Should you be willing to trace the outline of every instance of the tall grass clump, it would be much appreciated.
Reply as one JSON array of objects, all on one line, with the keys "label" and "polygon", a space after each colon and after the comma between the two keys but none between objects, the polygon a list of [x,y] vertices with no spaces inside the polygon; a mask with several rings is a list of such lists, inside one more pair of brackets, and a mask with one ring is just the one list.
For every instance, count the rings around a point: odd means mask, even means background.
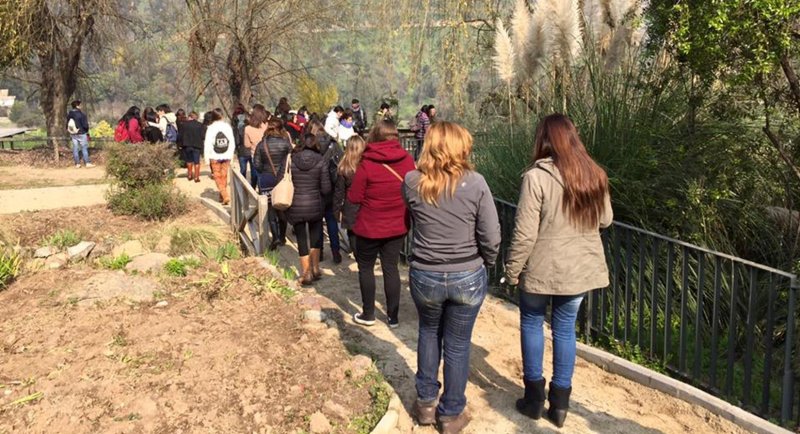
[{"label": "tall grass clump", "polygon": [[220,237],[214,232],[208,229],[196,228],[176,228],[171,232],[170,243],[170,255],[177,256],[201,252],[209,246],[220,244]]},{"label": "tall grass clump", "polygon": [[139,144],[135,145],[117,144],[109,147],[107,166],[107,175],[113,178],[112,186],[109,190],[107,199],[110,209],[116,214],[137,216],[146,220],[158,220],[179,215],[187,210],[187,198],[172,183],[173,173],[178,164],[173,151],[162,144]]},{"label": "tall grass clump", "polygon": [[0,290],[3,290],[17,278],[21,270],[22,259],[18,252],[11,248],[5,247],[0,247]]}]

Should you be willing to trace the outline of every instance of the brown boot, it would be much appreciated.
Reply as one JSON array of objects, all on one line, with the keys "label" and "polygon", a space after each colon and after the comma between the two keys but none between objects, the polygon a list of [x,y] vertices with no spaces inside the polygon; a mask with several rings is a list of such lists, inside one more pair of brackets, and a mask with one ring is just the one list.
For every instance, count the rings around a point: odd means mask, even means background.
[{"label": "brown boot", "polygon": [[313,275],[311,269],[311,263],[310,256],[301,256],[300,259],[301,268],[300,272],[301,274],[298,279],[298,283],[303,286],[311,285],[313,282]]},{"label": "brown boot", "polygon": [[200,164],[193,164],[193,171],[194,169],[193,176],[194,182],[199,183],[200,181]]},{"label": "brown boot", "polygon": [[194,171],[194,164],[192,163],[187,163],[187,178],[189,182],[193,181]]},{"label": "brown boot", "polygon": [[461,432],[469,423],[471,419],[465,410],[462,413],[456,416],[437,416],[437,417],[441,434],[456,434]]},{"label": "brown boot", "polygon": [[314,281],[320,280],[322,273],[320,269],[320,259],[321,249],[310,249],[311,266],[311,270],[312,276]]}]

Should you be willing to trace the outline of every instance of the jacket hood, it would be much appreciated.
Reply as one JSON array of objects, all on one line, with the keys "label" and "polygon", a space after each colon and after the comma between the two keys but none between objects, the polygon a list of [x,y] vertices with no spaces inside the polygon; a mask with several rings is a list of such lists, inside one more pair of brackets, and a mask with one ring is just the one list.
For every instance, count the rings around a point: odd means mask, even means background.
[{"label": "jacket hood", "polygon": [[163,116],[167,119],[168,123],[175,124],[177,119],[177,118],[175,114],[170,112],[171,113],[167,113]]},{"label": "jacket hood", "polygon": [[390,140],[388,141],[368,143],[364,152],[362,158],[381,163],[393,163],[409,157],[409,153],[404,149],[403,149],[398,140]]},{"label": "jacket hood", "polygon": [[303,171],[308,171],[314,168],[319,162],[322,158],[320,154],[314,151],[306,149],[298,153],[291,154],[292,161],[297,167],[299,169]]},{"label": "jacket hood", "polygon": [[552,177],[564,188],[564,183],[561,175],[559,170],[554,163],[552,157],[548,157],[541,159],[537,160],[534,165],[534,168],[538,168],[549,174]]}]

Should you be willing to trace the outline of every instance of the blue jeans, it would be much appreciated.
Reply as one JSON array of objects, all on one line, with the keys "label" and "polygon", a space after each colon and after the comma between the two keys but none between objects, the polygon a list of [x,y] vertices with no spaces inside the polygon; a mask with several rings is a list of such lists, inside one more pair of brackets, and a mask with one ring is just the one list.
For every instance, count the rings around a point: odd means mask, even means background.
[{"label": "blue jeans", "polygon": [[553,376],[550,384],[562,389],[570,388],[576,359],[576,335],[575,328],[577,316],[584,294],[569,296],[543,295],[521,292],[519,305],[521,317],[520,324],[524,379],[528,381],[537,381],[543,379],[543,363],[544,343],[543,324],[548,304],[552,301],[552,315],[551,324],[553,343]]},{"label": "blue jeans", "polygon": [[[327,229],[330,244],[332,252],[338,251],[340,248],[339,232],[339,228],[338,223],[333,214],[333,208],[332,204],[327,204],[325,208],[325,212],[324,217]],[[320,238],[320,241],[324,241],[324,231]]]},{"label": "blue jeans", "polygon": [[451,273],[424,271],[412,268],[409,273],[412,297],[417,308],[419,317],[418,368],[416,376],[416,388],[419,401],[429,402],[437,398],[440,384],[437,380],[440,361],[444,358],[444,391],[437,408],[437,414],[444,416],[453,416],[461,414],[467,402],[465,392],[469,371],[469,363],[472,332],[477,316],[488,290],[488,279],[486,269],[482,266],[474,270]]},{"label": "blue jeans", "polygon": [[74,161],[76,165],[80,163],[80,155],[82,151],[83,160],[85,164],[89,164],[90,162],[88,150],[88,134],[75,134],[71,136],[72,148]]},{"label": "blue jeans", "polygon": [[251,185],[254,189],[258,185],[259,179],[258,174],[254,167],[253,160],[251,156],[245,157],[238,157],[239,164],[240,168],[240,172],[246,180],[247,167],[249,163],[251,173]]}]

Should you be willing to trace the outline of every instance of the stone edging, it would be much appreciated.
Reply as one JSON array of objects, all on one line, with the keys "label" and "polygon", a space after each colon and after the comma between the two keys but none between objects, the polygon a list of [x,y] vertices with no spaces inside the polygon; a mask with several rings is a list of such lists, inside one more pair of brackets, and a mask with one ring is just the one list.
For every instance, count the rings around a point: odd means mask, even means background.
[{"label": "stone edging", "polygon": [[587,361],[599,366],[609,372],[683,400],[691,404],[700,406],[724,418],[745,429],[761,434],[793,434],[791,432],[699,389],[601,350],[578,342],[577,347],[577,355]]},{"label": "stone edging", "polygon": [[387,382],[384,381],[384,386],[390,390],[391,395],[386,412],[370,434],[390,434],[398,425],[403,408],[402,402],[392,386]]}]

